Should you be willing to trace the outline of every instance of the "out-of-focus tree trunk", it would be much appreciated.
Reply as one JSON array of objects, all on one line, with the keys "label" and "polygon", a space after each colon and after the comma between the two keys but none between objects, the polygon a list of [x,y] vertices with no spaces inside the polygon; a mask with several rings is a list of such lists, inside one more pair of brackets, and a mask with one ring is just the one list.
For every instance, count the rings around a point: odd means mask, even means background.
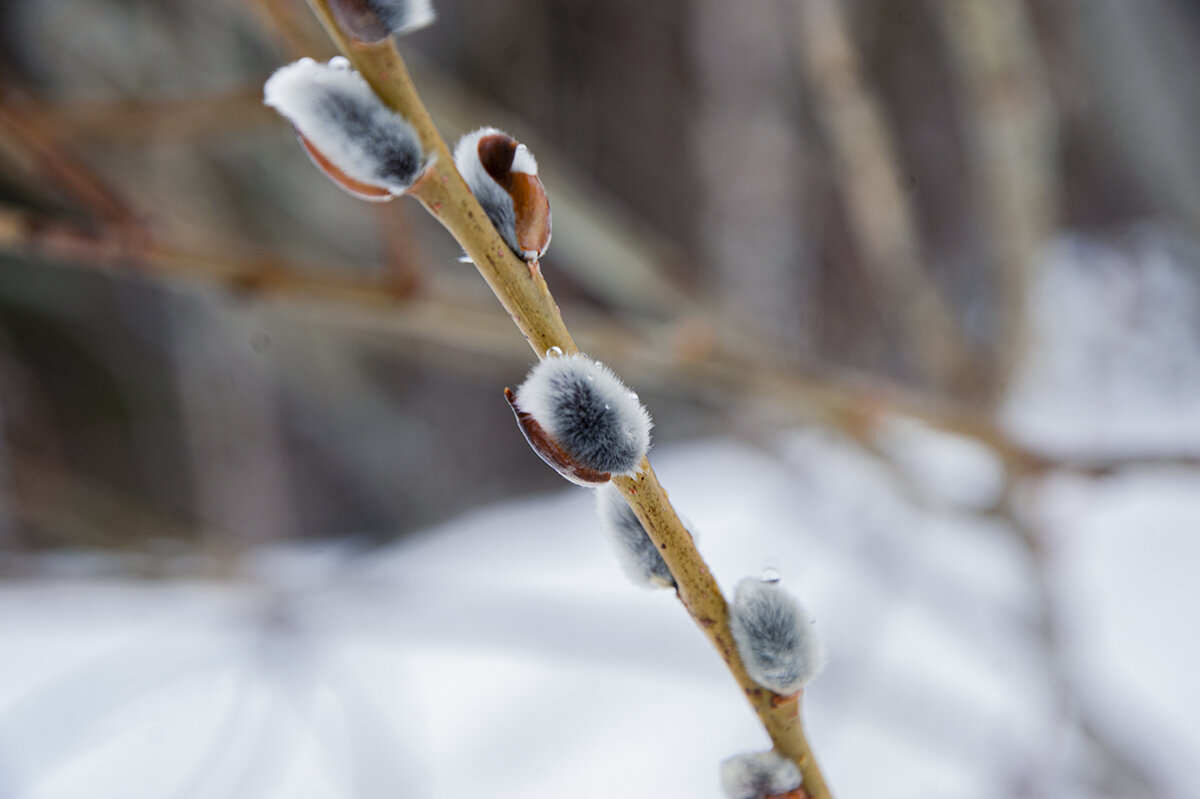
[{"label": "out-of-focus tree trunk", "polygon": [[176,379],[193,480],[196,511],[204,523],[237,539],[220,545],[237,549],[288,537],[292,524],[287,462],[277,413],[276,388],[271,360],[262,350],[265,340],[252,312],[223,304],[176,298],[173,316]]},{"label": "out-of-focus tree trunk", "polygon": [[803,222],[806,145],[798,134],[793,105],[783,100],[796,94],[786,16],[775,0],[748,0],[734,4],[717,0],[695,0],[692,42],[700,103],[694,111],[693,162],[701,193],[697,224],[697,245],[711,266],[711,291],[727,323],[722,327],[739,349],[760,348],[775,361],[796,363],[812,356],[817,265]]}]

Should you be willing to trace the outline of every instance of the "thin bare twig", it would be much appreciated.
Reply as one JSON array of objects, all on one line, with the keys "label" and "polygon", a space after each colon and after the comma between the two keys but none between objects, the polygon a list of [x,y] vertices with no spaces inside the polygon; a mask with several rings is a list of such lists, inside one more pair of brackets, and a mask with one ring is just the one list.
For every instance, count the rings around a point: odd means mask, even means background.
[{"label": "thin bare twig", "polygon": [[411,209],[396,203],[378,205],[375,210],[376,225],[381,237],[381,256],[384,268],[383,280],[397,296],[407,296],[422,291],[428,280],[423,254],[413,235],[411,222],[407,215]]},{"label": "thin bare twig", "polygon": [[91,144],[160,142],[202,139],[255,126],[261,126],[274,118],[273,113],[263,105],[261,83],[221,91],[189,95],[185,97],[134,98],[121,100],[63,101],[41,98],[30,102],[22,109],[27,121],[42,130],[53,130],[64,145],[84,142]]},{"label": "thin bare twig", "polygon": [[180,278],[215,284],[234,292],[306,297],[371,306],[393,306],[400,295],[388,285],[368,283],[359,279],[333,277],[340,270],[328,268],[312,274],[300,270],[283,259],[272,256],[188,252],[160,244],[138,230],[132,231],[122,226],[78,223],[35,212],[0,206],[0,252],[18,253],[33,258],[67,263],[106,273],[162,279]]},{"label": "thin bare twig", "polygon": [[13,86],[0,84],[0,154],[7,154],[16,168],[25,174],[30,185],[48,185],[58,193],[56,199],[78,205],[82,211],[97,219],[134,227],[140,224],[139,216],[121,195],[93,170],[61,144],[51,126],[27,111],[27,100]]}]

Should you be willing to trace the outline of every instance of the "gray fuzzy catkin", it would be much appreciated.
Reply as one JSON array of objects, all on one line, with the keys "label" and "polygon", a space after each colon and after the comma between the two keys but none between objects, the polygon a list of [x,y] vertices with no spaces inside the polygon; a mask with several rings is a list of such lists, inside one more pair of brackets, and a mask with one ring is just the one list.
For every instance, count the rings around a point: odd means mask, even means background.
[{"label": "gray fuzzy catkin", "polygon": [[781,695],[789,695],[799,690],[819,673],[825,660],[822,642],[802,605],[778,584],[747,576],[738,584],[733,602],[730,607],[730,628],[749,675],[759,684]]},{"label": "gray fuzzy catkin", "polygon": [[517,238],[515,209],[512,196],[488,174],[479,157],[478,149],[481,138],[492,135],[508,135],[493,127],[482,127],[461,137],[454,148],[454,158],[456,167],[497,231],[512,250],[520,255],[521,251]]},{"label": "gray fuzzy catkin", "polygon": [[761,799],[795,790],[803,783],[799,768],[795,763],[782,757],[773,751],[738,755],[727,759],[721,763],[721,779],[723,791],[728,799]]},{"label": "gray fuzzy catkin", "polygon": [[652,588],[674,588],[676,583],[658,548],[653,542],[634,512],[617,489],[610,483],[596,489],[597,510],[603,526],[611,541],[618,559],[629,578],[636,584]]},{"label": "gray fuzzy catkin", "polygon": [[435,20],[435,13],[429,0],[365,0],[364,4],[372,9],[378,16],[386,28],[393,34],[403,34],[427,26]]},{"label": "gray fuzzy catkin", "polygon": [[383,104],[361,75],[345,66],[322,64],[306,58],[278,69],[264,85],[264,101],[285,116],[305,139],[337,168],[353,179],[399,194],[410,188],[425,166],[419,137],[409,122]]},{"label": "gray fuzzy catkin", "polygon": [[516,407],[532,416],[561,447],[578,463],[597,471],[632,476],[648,449],[652,424],[648,413],[637,398],[607,367],[580,354],[547,358],[535,365],[516,393]]},{"label": "gray fuzzy catkin", "polygon": [[329,8],[334,18],[343,30],[361,41],[376,42],[393,35],[406,33],[428,25],[434,21],[435,14],[429,0],[329,0]]}]

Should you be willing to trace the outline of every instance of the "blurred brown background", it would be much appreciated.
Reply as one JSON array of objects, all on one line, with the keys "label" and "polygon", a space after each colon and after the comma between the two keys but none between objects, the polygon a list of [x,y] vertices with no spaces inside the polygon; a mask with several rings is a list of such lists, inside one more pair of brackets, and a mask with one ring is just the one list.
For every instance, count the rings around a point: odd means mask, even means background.
[{"label": "blurred brown background", "polygon": [[[729,432],[768,445],[779,426],[818,421],[863,436],[880,410],[896,409],[985,442],[1017,470],[1043,467],[1035,442],[1013,442],[992,417],[1028,347],[1028,282],[1044,247],[1064,231],[1094,235],[1120,249],[1150,226],[1195,267],[1200,199],[1200,6],[1189,0],[1056,0],[1049,2],[682,0],[651,3],[440,1],[437,24],[400,42],[419,86],[448,139],[482,123],[504,127],[536,152],[555,213],[555,241],[542,268],[582,346],[621,371],[655,413],[657,445]],[[342,537],[376,543],[497,498],[558,487],[557,479],[526,451],[499,392],[520,380],[532,357],[449,236],[409,200],[375,207],[346,198],[307,163],[285,123],[261,106],[261,84],[274,68],[301,55],[331,56],[330,45],[300,1],[11,0],[0,11],[0,542],[12,555],[58,548],[116,548],[150,556],[200,550],[221,559],[257,542]]]}]

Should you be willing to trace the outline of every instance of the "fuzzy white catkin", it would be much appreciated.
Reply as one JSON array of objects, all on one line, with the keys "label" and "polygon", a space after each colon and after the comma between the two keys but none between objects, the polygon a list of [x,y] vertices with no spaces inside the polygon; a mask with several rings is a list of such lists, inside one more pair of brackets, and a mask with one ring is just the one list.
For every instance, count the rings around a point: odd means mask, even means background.
[{"label": "fuzzy white catkin", "polygon": [[407,190],[425,167],[419,137],[410,123],[397,113],[386,107],[360,74],[342,65],[344,59],[324,65],[306,58],[278,69],[264,85],[264,102],[286,117],[309,143],[336,167],[352,179],[399,194]]},{"label": "fuzzy white catkin", "polygon": [[392,35],[403,34],[428,25],[434,21],[435,15],[429,0],[328,0],[328,7],[339,27],[353,38],[366,42],[378,42]]},{"label": "fuzzy white catkin", "polygon": [[721,762],[721,779],[723,791],[728,799],[760,799],[796,790],[802,783],[801,772],[795,763],[782,757],[773,751],[738,755]]},{"label": "fuzzy white catkin", "polygon": [[[493,127],[481,127],[462,136],[454,148],[454,158],[456,167],[505,242],[513,251],[524,256],[517,238],[515,209],[512,197],[486,170],[479,157],[479,143],[484,137],[494,135],[509,136],[505,132]],[[525,145],[518,145],[511,169],[515,171],[537,176],[538,172],[536,160]]]},{"label": "fuzzy white catkin", "polygon": [[819,673],[825,661],[823,644],[804,608],[795,598],[775,582],[765,582],[757,578],[747,577],[738,584],[730,611],[730,628],[749,675],[759,684],[781,695],[789,695],[801,689]]},{"label": "fuzzy white catkin", "polygon": [[369,0],[369,5],[374,6],[380,16],[394,34],[403,34],[430,25],[437,17],[430,0]]},{"label": "fuzzy white catkin", "polygon": [[633,511],[618,490],[611,484],[605,484],[596,489],[597,510],[603,526],[611,541],[617,557],[630,580],[639,585],[651,588],[674,588],[676,583],[660,552]]},{"label": "fuzzy white catkin", "polygon": [[598,471],[621,475],[633,475],[649,447],[652,422],[649,415],[636,396],[605,366],[581,354],[549,357],[535,365],[516,393],[516,406],[535,419],[558,445],[580,464]]},{"label": "fuzzy white catkin", "polygon": [[[431,4],[430,0],[331,0],[330,7],[337,16],[361,19],[370,19],[373,24],[366,30],[351,32],[366,40],[379,40],[390,34],[404,34],[429,25],[435,20],[436,16]],[[338,6],[347,9],[339,15]]]}]

